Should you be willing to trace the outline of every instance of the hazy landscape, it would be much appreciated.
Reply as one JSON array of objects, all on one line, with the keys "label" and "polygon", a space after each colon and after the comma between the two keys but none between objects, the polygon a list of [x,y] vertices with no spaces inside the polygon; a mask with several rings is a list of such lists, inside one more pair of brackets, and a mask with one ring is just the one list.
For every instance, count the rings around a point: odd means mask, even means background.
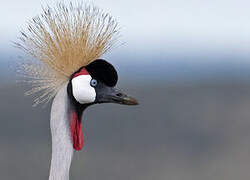
[{"label": "hazy landscape", "polygon": [[[250,153],[250,64],[227,62],[225,56],[222,63],[192,63],[180,61],[176,63],[164,63],[162,58],[158,63],[130,64],[114,62],[120,74],[119,87],[126,90],[130,94],[138,98],[140,105],[136,107],[128,107],[110,104],[104,105],[96,105],[87,109],[83,116],[84,122],[84,131],[86,142],[84,149],[80,152],[75,153],[71,174],[71,179],[106,180],[204,180],[222,180],[249,179]],[[13,180],[17,179],[22,180],[30,179],[43,180],[47,179],[49,169],[51,146],[49,122],[49,115],[50,103],[45,107],[32,108],[32,97],[24,97],[23,94],[28,87],[15,82],[16,78],[10,69],[8,63],[3,62],[1,67],[0,106],[0,179]]]}]

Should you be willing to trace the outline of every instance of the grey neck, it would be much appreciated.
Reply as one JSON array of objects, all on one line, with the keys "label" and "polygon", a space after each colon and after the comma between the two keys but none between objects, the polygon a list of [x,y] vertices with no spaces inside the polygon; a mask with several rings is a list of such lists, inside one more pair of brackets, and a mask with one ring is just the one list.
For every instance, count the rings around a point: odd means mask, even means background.
[{"label": "grey neck", "polygon": [[67,93],[67,82],[60,90],[55,97],[52,104],[51,113],[51,118],[50,123],[52,139],[52,155],[50,171],[49,180],[69,180],[69,172],[74,150],[73,149],[71,136],[70,132],[69,121],[69,101]]}]

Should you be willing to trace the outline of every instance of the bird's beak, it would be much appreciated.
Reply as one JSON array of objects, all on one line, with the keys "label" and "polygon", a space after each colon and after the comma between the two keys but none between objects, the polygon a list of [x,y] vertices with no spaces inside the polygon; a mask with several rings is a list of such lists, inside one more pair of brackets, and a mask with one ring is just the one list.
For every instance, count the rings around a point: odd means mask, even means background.
[{"label": "bird's beak", "polygon": [[134,98],[132,97],[127,95],[120,90],[118,90],[116,89],[114,93],[110,94],[110,102],[121,104],[126,105],[138,105],[138,101]]},{"label": "bird's beak", "polygon": [[136,99],[132,97],[127,95],[120,90],[115,88],[108,88],[108,90],[106,89],[105,93],[100,94],[98,98],[98,103],[114,103],[126,105],[137,105],[139,104],[137,100]]}]

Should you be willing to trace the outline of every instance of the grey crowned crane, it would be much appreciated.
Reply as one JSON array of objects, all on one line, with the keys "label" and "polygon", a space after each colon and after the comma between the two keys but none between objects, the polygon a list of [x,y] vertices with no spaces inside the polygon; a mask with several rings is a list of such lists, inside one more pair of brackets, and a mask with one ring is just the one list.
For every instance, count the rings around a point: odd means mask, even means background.
[{"label": "grey crowned crane", "polygon": [[108,61],[99,58],[112,47],[117,38],[117,23],[112,17],[95,7],[82,4],[72,4],[66,5],[59,2],[55,8],[48,7],[43,9],[43,13],[28,22],[27,31],[21,31],[20,41],[15,44],[40,62],[31,61],[20,66],[19,71],[28,77],[27,81],[32,83],[32,88],[25,94],[39,93],[39,96],[34,100],[34,104],[45,103],[52,99],[51,116],[50,123],[52,138],[52,155],[49,180],[68,180],[71,162],[74,151],[78,151],[82,149],[84,143],[81,120],[83,111],[91,105],[99,103],[115,103],[127,105],[134,105],[138,104],[136,100],[115,88],[118,78],[117,71]]}]

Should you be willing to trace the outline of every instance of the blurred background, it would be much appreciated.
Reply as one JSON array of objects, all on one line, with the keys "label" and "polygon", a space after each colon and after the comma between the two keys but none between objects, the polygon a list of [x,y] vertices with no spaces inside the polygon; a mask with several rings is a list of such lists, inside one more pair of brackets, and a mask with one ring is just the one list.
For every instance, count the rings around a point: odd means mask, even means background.
[{"label": "blurred background", "polygon": [[[103,57],[113,63],[119,73],[119,87],[126,90],[130,94],[138,98],[140,105],[136,107],[128,107],[109,104],[90,107],[84,114],[84,131],[86,142],[84,149],[80,152],[75,153],[74,159],[71,170],[71,179],[106,180],[216,180],[226,179],[231,180],[247,180],[250,176],[250,23],[250,1],[244,0],[212,0],[208,1],[196,0],[156,0],[152,1],[134,0],[121,1],[107,0],[92,0],[94,4],[111,13],[119,21],[122,36],[120,40],[122,44]],[[25,180],[30,179],[43,180],[48,178],[51,150],[51,142],[49,122],[50,104],[45,107],[32,107],[32,97],[24,97],[24,92],[30,87],[16,83],[15,64],[27,57],[21,51],[13,47],[12,41],[16,41],[20,30],[25,27],[27,21],[41,12],[41,5],[53,4],[53,1],[33,0],[14,0],[1,2],[0,15],[0,167],[0,179],[11,180]]]}]

